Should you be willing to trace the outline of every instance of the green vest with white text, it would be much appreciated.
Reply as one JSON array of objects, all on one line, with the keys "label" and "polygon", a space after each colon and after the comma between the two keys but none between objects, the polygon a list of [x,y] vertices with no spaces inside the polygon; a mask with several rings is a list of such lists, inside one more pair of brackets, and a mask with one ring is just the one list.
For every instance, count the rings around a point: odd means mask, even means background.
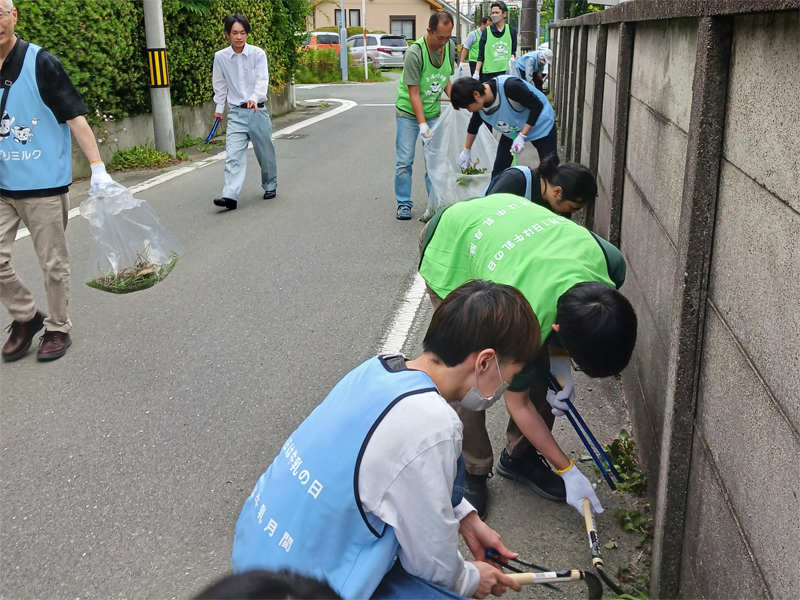
[{"label": "green vest with white text", "polygon": [[[419,87],[425,118],[430,119],[438,116],[441,110],[441,104],[438,100],[445,88],[452,72],[452,58],[450,54],[450,43],[446,43],[442,51],[443,60],[438,68],[432,64],[424,37],[414,42],[422,48],[423,66]],[[402,74],[398,83],[396,105],[399,109],[411,114],[414,114],[410,99],[408,86],[404,82]]]},{"label": "green vest with white text", "polygon": [[502,34],[500,38],[495,37],[489,28],[486,32],[487,38],[484,51],[484,59],[481,70],[484,73],[495,73],[504,72],[507,70],[512,50],[512,40],[510,30],[510,26],[506,23]]}]

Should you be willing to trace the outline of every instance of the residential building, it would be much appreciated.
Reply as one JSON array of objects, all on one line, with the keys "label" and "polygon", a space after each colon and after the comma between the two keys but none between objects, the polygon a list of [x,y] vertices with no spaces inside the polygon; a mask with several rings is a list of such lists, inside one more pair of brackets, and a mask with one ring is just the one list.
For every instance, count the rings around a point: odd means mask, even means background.
[{"label": "residential building", "polygon": [[[379,31],[404,36],[410,41],[415,40],[425,34],[431,13],[442,11],[450,12],[455,19],[456,11],[453,3],[436,0],[366,0],[366,26],[369,31]],[[341,2],[337,0],[311,0],[312,8],[312,15],[308,17],[307,24],[308,30],[312,31],[321,27],[336,26],[341,16]],[[350,27],[363,26],[362,4],[361,0],[345,0],[346,25]],[[472,22],[462,11],[461,22],[461,29],[459,40],[463,40],[472,27]],[[462,1],[462,9],[466,6]]]}]

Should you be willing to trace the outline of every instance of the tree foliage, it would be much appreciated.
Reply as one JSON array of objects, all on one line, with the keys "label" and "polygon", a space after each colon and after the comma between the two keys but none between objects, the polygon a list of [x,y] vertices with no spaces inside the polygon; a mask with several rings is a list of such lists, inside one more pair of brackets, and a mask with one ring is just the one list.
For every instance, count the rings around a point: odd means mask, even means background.
[{"label": "tree foliage", "polygon": [[[118,118],[150,112],[149,76],[142,4],[140,0],[15,0],[20,17],[15,31],[22,38],[42,46],[59,58],[88,106],[90,122],[99,123],[104,115]],[[223,34],[223,19],[231,13],[243,13],[252,25],[248,43],[264,48],[268,55],[271,91],[278,92],[289,82],[297,64],[297,48],[302,39],[295,34],[304,31],[308,0],[164,0],[163,7],[169,73],[173,105],[199,105],[213,96],[211,76],[214,52],[229,45]]]}]

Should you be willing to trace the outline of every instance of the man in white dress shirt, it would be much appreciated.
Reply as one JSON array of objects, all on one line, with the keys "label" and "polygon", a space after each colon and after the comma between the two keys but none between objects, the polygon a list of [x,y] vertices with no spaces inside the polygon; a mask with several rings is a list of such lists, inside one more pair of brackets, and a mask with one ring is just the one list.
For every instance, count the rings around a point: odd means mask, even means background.
[{"label": "man in white dress shirt", "polygon": [[213,201],[215,205],[229,209],[236,209],[239,195],[245,180],[248,142],[252,142],[254,151],[261,169],[261,181],[265,199],[275,198],[277,186],[277,165],[274,146],[271,139],[272,127],[266,103],[269,81],[267,58],[264,50],[246,43],[250,27],[246,17],[236,14],[226,18],[224,25],[225,36],[232,43],[229,47],[215,53],[213,72],[214,100],[216,104],[214,117],[222,119],[226,100],[229,107],[226,140],[225,184],[221,197]]}]

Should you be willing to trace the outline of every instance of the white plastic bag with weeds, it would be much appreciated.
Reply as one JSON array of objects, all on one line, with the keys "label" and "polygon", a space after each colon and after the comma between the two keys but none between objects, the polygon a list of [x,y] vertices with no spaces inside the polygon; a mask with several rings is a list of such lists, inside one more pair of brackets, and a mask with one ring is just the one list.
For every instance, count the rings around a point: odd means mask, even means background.
[{"label": "white plastic bag with weeds", "polygon": [[432,141],[423,146],[427,171],[431,184],[427,209],[420,221],[426,222],[440,210],[459,201],[483,195],[491,180],[491,172],[497,151],[498,144],[486,126],[481,126],[471,150],[470,164],[466,174],[458,164],[459,155],[463,149],[471,114],[465,110],[454,110],[450,104],[446,104],[432,129],[434,135]]},{"label": "white plastic bag with weeds", "polygon": [[149,288],[161,281],[171,272],[182,252],[180,245],[168,229],[164,226],[146,201],[133,198],[128,189],[115,181],[94,191],[80,206],[80,214],[88,220],[93,240],[87,277],[87,286],[100,290],[120,294],[133,292]]}]

